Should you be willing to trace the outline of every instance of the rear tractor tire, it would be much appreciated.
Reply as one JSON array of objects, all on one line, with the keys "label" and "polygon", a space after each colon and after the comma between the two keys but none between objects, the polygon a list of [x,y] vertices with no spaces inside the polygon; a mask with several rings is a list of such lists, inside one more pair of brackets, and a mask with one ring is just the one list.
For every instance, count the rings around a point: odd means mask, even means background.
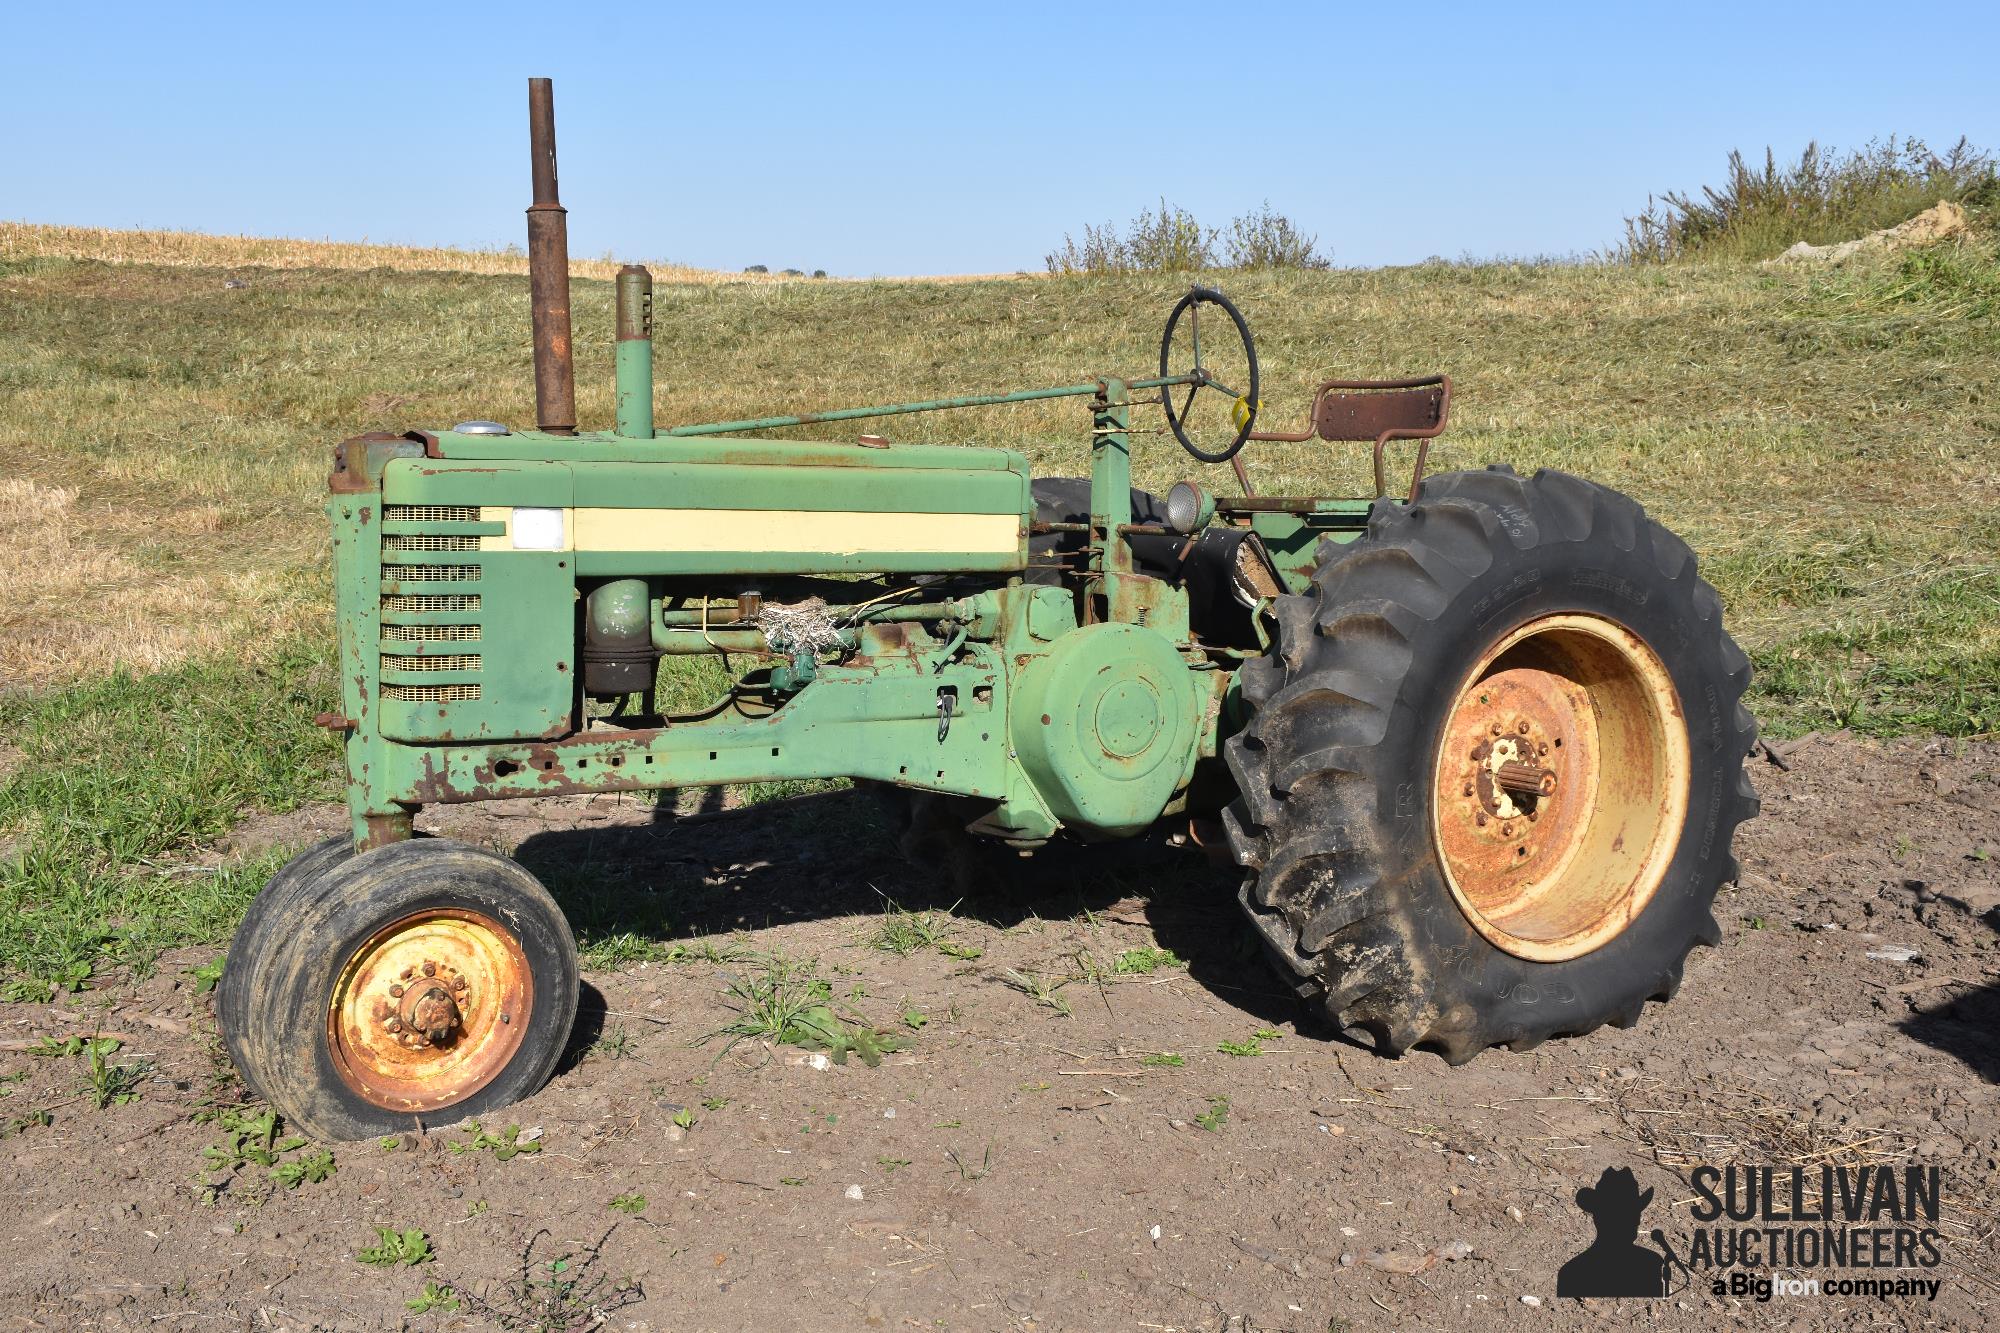
[{"label": "rear tractor tire", "polygon": [[1691,947],[1720,941],[1711,902],[1737,872],[1731,837],[1758,808],[1743,767],[1756,727],[1742,703],[1750,662],[1723,629],[1720,603],[1686,546],[1624,495],[1553,470],[1524,479],[1505,467],[1430,477],[1408,507],[1378,501],[1365,535],[1348,546],[1325,544],[1308,593],[1279,599],[1274,653],[1244,667],[1240,687],[1252,719],[1224,748],[1240,794],[1223,818],[1236,861],[1247,871],[1240,898],[1280,973],[1345,1032],[1387,1055],[1427,1046],[1456,1064],[1495,1044],[1528,1050],[1547,1038],[1636,1023],[1646,1002],[1673,996]]},{"label": "rear tractor tire", "polygon": [[546,1083],[566,1047],[579,1000],[575,941],[558,906],[535,877],[505,857],[444,839],[415,839],[356,856],[345,851],[343,837],[306,851],[265,887],[231,944],[218,994],[217,1026],[248,1087],[281,1113],[292,1128],[323,1141],[348,1141],[458,1120],[525,1098]]}]

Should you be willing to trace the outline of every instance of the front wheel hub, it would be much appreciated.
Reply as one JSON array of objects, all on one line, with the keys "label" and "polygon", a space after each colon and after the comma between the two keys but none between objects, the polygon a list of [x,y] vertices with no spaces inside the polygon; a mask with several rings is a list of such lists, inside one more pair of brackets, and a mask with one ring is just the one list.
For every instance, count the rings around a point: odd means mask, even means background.
[{"label": "front wheel hub", "polygon": [[434,1044],[448,1041],[460,1026],[461,1016],[451,991],[442,983],[431,982],[420,991],[413,990],[407,994],[404,1009],[406,1026],[423,1040]]},{"label": "front wheel hub", "polygon": [[450,1104],[490,1081],[514,1057],[526,1029],[525,1016],[533,1001],[531,973],[518,940],[495,920],[480,913],[454,909],[437,909],[408,916],[383,928],[357,950],[338,977],[328,1009],[328,1043],[334,1069],[353,1092],[376,1105],[402,1110],[422,1110]]},{"label": "front wheel hub", "polygon": [[1579,957],[1611,941],[1639,915],[1662,882],[1685,819],[1690,767],[1687,732],[1677,693],[1659,656],[1638,636],[1608,618],[1561,613],[1527,622],[1502,637],[1473,667],[1451,705],[1438,746],[1432,793],[1433,835],[1450,889],[1469,922],[1493,945],[1519,957],[1548,963]]}]

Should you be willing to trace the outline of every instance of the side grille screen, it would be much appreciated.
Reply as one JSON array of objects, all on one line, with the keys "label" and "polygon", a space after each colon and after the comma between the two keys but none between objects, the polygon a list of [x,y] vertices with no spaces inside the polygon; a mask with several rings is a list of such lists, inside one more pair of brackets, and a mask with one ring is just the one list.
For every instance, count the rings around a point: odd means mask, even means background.
[{"label": "side grille screen", "polygon": [[382,577],[385,581],[406,582],[441,582],[476,581],[481,577],[482,571],[479,565],[407,565],[383,564]]},{"label": "side grille screen", "polygon": [[392,504],[384,506],[383,517],[386,522],[434,523],[475,522],[480,518],[479,507],[469,505],[405,505]]},{"label": "side grille screen", "polygon": [[471,672],[480,670],[481,658],[478,654],[442,654],[423,656],[408,656],[383,654],[381,664],[383,672]]},{"label": "side grille screen", "polygon": [[[484,572],[478,564],[446,565],[389,563],[397,552],[477,552],[480,540],[477,534],[451,530],[457,525],[478,523],[480,508],[469,505],[390,505],[384,505],[383,518],[388,523],[435,526],[436,531],[384,533],[381,576],[385,584],[475,582]],[[476,619],[483,606],[481,594],[463,592],[411,593],[386,591],[381,594],[382,638],[389,642],[418,644],[480,642],[483,628]],[[478,673],[483,665],[481,654],[458,652],[429,654],[384,652],[379,661],[384,678],[415,673]],[[483,692],[480,683],[417,684],[385,679],[380,690],[384,700],[408,703],[447,703],[479,701]],[[397,617],[463,615],[469,619],[452,623],[394,623]]]},{"label": "side grille screen", "polygon": [[481,685],[474,684],[433,685],[387,685],[382,688],[383,696],[388,699],[405,702],[445,702],[476,701],[481,698]]},{"label": "side grille screen", "polygon": [[477,613],[483,608],[480,594],[389,594],[382,597],[382,609],[385,614],[416,614],[442,612],[460,612]]},{"label": "side grille screen", "polygon": [[388,534],[383,537],[383,549],[389,551],[475,551],[479,549],[479,538],[473,535],[421,534]]},{"label": "side grille screen", "polygon": [[445,642],[478,641],[481,636],[479,626],[467,624],[437,625],[408,625],[386,624],[382,631],[384,639],[407,642]]}]

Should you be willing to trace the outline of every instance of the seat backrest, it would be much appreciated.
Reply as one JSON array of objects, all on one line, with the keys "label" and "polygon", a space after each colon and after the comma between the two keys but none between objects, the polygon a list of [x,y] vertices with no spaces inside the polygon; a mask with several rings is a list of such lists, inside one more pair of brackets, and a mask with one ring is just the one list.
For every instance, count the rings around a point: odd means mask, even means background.
[{"label": "seat backrest", "polygon": [[1323,385],[1314,405],[1314,431],[1325,441],[1374,441],[1387,436],[1398,438],[1423,438],[1442,432],[1447,390],[1442,376],[1415,381],[1356,381]]}]

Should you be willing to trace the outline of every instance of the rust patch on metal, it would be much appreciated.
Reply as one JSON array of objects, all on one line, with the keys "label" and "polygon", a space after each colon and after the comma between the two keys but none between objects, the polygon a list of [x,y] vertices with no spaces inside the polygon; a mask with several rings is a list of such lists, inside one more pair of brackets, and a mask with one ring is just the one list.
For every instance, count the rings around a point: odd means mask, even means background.
[{"label": "rust patch on metal", "polygon": [[[365,835],[357,848],[358,852],[372,850],[412,838],[413,813],[406,809],[395,813],[363,815]],[[366,771],[365,765],[360,776],[365,779]]]},{"label": "rust patch on metal", "polygon": [[378,490],[381,470],[391,458],[423,456],[427,437],[421,433],[368,432],[342,441],[334,447],[333,467],[328,479],[328,490],[334,494],[364,494]]},{"label": "rust patch on metal", "polygon": [[1325,441],[1372,441],[1392,434],[1397,438],[1412,438],[1419,433],[1437,434],[1445,418],[1446,393],[1443,378],[1414,381],[1360,381],[1328,386],[1315,403],[1313,412],[1314,431]]},{"label": "rust patch on metal", "polygon": [[541,431],[561,435],[574,435],[576,423],[566,213],[559,201],[552,85],[546,77],[528,80],[532,169],[532,202],[527,211],[528,258],[531,293],[531,321],[537,421]]}]

